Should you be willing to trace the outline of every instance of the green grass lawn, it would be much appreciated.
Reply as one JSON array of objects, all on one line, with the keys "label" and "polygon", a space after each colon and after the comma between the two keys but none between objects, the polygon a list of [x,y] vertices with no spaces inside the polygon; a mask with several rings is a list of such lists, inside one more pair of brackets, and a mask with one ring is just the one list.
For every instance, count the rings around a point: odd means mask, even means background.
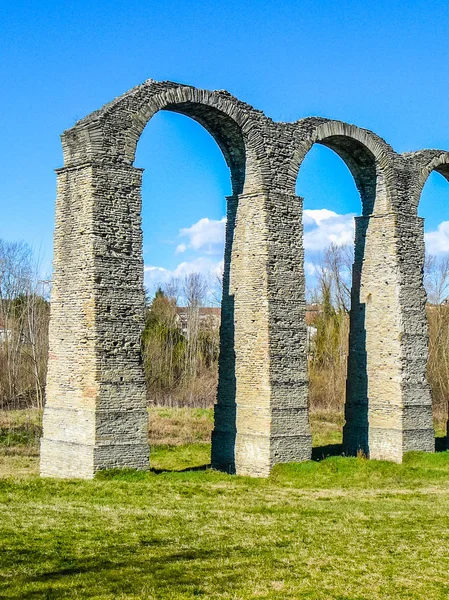
[{"label": "green grass lawn", "polygon": [[[104,472],[91,482],[38,479],[36,474],[39,416],[13,417],[0,431],[0,598],[189,599],[197,598],[248,599],[328,599],[349,600],[402,598],[432,600],[449,598],[449,452],[432,454],[410,453],[402,465],[378,461],[332,456],[319,461],[277,466],[268,480],[224,475],[201,467],[209,463],[210,445],[206,442],[211,421],[210,411],[153,411],[152,438],[160,442],[152,448],[152,472]],[[332,448],[340,442],[341,417],[323,414],[313,417],[314,443],[322,448]],[[180,436],[165,421],[178,421]],[[318,457],[326,450],[314,450]]]}]

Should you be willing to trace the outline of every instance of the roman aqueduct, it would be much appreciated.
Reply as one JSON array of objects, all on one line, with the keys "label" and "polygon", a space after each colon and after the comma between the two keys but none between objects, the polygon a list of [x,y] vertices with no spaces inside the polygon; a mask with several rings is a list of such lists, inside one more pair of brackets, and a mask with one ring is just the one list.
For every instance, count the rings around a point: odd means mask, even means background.
[{"label": "roman aqueduct", "polygon": [[216,140],[230,169],[233,192],[227,199],[227,221],[218,389],[212,445],[212,466],[233,473],[266,476],[275,463],[308,460],[312,454],[309,424],[302,228],[302,199],[295,195],[295,184],[302,161],[314,143],[334,149],[350,169],[362,199],[362,214],[357,219],[351,307],[344,451],[351,455],[362,449],[369,457],[400,461],[408,450],[434,451],[430,390],[426,380],[427,334],[423,280],[424,246],[423,220],[416,215],[420,194],[429,174],[435,169],[449,180],[449,152],[427,150],[399,155],[375,133],[341,122],[312,116],[292,123],[278,123],[224,91],[208,91],[177,83],[148,80],[85,118],[62,135],[64,166],[56,172],[58,177],[48,379],[41,454],[41,474],[45,476],[91,478],[98,469],[118,467],[149,468],[146,392],[140,353],[140,340],[144,324],[144,300],[141,213],[142,170],[133,166],[136,147],[144,127],[158,110],[179,112],[199,122]]}]

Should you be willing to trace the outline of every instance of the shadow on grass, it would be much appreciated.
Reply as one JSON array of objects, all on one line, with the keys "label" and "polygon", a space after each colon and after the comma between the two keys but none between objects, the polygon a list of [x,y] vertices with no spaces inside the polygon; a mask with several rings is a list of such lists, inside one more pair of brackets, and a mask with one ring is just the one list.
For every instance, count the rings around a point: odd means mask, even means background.
[{"label": "shadow on grass", "polygon": [[158,469],[150,466],[150,471],[156,475],[166,473],[177,473],[192,472],[205,471],[211,468],[211,464],[200,465],[199,466],[189,467],[181,469]]},{"label": "shadow on grass", "polygon": [[[331,444],[329,445],[320,446],[312,448],[312,460],[316,461],[320,461],[332,456],[344,456],[343,451],[343,444]],[[447,437],[445,436],[443,437],[436,437],[435,442],[435,452],[444,452],[448,450],[448,444]]]},{"label": "shadow on grass", "polygon": [[438,452],[444,452],[448,450],[448,445],[446,436],[442,437],[436,437],[435,442],[435,451]]},{"label": "shadow on grass", "polygon": [[339,444],[331,444],[322,446],[314,447],[312,449],[312,460],[316,461],[320,461],[331,456],[343,456],[343,444],[341,443]]},{"label": "shadow on grass", "polygon": [[[96,597],[96,593],[113,594],[121,597],[140,594],[143,588],[147,588],[147,595],[143,597],[159,597],[198,596],[207,597],[208,593],[203,587],[203,578],[210,576],[213,560],[222,559],[223,555],[218,551],[209,549],[189,548],[180,552],[164,552],[158,556],[148,554],[145,547],[153,545],[151,541],[141,539],[140,544],[143,554],[139,554],[139,548],[115,561],[109,560],[104,556],[98,556],[92,559],[76,559],[69,565],[49,570],[30,576],[23,577],[20,584],[9,582],[0,586],[0,590],[6,591],[9,598],[28,600],[41,598],[84,597]],[[234,568],[215,574],[224,589],[235,588],[243,578],[243,573]],[[22,585],[35,587],[33,589],[23,589]],[[239,548],[235,555],[239,557]]]}]

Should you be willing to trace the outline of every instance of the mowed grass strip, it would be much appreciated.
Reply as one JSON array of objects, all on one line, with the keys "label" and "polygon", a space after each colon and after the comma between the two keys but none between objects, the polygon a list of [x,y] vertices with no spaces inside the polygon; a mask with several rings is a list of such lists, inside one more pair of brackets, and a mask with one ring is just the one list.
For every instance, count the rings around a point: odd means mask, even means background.
[{"label": "mowed grass strip", "polygon": [[[449,598],[449,452],[431,454],[409,453],[403,465],[335,456],[319,461],[277,466],[268,480],[230,476],[201,468],[209,463],[209,445],[201,440],[194,443],[156,446],[152,453],[153,472],[116,471],[102,472],[93,482],[43,480],[32,474],[3,477],[0,481],[0,598],[192,599],[197,597],[231,599],[372,599],[399,598],[431,600]],[[330,425],[331,434],[327,439],[321,430],[322,448],[330,448],[339,441]],[[11,445],[3,461],[25,461],[23,449],[14,454]]]}]

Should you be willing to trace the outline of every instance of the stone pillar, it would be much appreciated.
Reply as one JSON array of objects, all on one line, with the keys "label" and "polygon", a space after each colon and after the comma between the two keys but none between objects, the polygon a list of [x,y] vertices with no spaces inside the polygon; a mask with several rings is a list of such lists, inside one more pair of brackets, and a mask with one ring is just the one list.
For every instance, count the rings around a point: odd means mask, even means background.
[{"label": "stone pillar", "polygon": [[270,359],[271,413],[271,465],[280,463],[311,460],[312,446],[308,404],[307,328],[305,321],[305,290],[303,232],[303,199],[293,194],[284,194],[271,192],[268,198],[269,231],[268,264],[269,337]]},{"label": "stone pillar", "polygon": [[416,283],[423,271],[416,272],[417,262],[404,270],[402,262],[406,253],[421,254],[421,248],[412,248],[410,242],[404,239],[407,227],[398,223],[397,215],[390,213],[360,217],[356,219],[356,238],[351,309],[351,326],[348,364],[347,397],[345,410],[346,422],[344,429],[344,449],[347,454],[355,454],[360,450],[371,458],[401,462],[405,451],[412,449],[431,450],[434,442],[431,428],[430,399],[427,388],[410,376],[416,369],[409,363],[412,358],[412,345],[417,344],[416,353],[422,353],[422,344],[425,336],[422,324],[423,307],[421,298],[414,293],[410,297],[407,288],[409,279],[416,292]]},{"label": "stone pillar", "polygon": [[426,374],[428,354],[428,327],[426,313],[426,305],[427,297],[423,281],[425,251],[424,242],[424,219],[411,214],[408,210],[397,214],[398,246],[401,285],[399,297],[401,306],[402,322],[402,333],[401,340],[403,351],[402,373],[403,413],[403,452],[415,450],[434,452],[435,448],[435,434],[433,426],[431,393]]},{"label": "stone pillar", "polygon": [[364,269],[364,261],[367,229],[369,222],[369,217],[357,217],[355,223],[354,260],[352,271],[351,306],[346,389],[345,416],[345,424],[343,430],[343,450],[346,455],[355,455],[359,452],[369,455],[368,434],[369,430],[368,423],[368,378],[366,330],[366,302],[363,301],[362,274],[362,268],[365,281],[366,273]]},{"label": "stone pillar", "polygon": [[[302,232],[302,202],[298,197],[263,192],[239,195],[236,221],[232,243],[230,290],[234,300],[235,378],[235,430],[230,422],[233,417],[233,390],[231,378],[227,380],[228,402],[226,398],[224,382],[220,382],[218,401],[215,413],[214,443],[223,438],[224,424],[227,420],[229,449],[235,441],[235,464],[227,467],[240,475],[267,476],[275,463],[309,459],[311,455],[311,439],[307,405],[307,371]],[[213,450],[213,465],[219,467],[218,453]],[[228,229],[227,246],[231,240],[231,228]]]},{"label": "stone pillar", "polygon": [[108,165],[86,164],[59,170],[54,253],[54,272],[51,307],[49,360],[46,403],[41,444],[41,474],[45,476],[90,478],[100,469],[117,467],[148,468],[148,460],[146,392],[140,352],[140,340],[144,324],[144,298],[141,220],[141,170],[125,165]]},{"label": "stone pillar", "polygon": [[227,220],[226,225],[222,290],[220,337],[219,370],[217,397],[217,402],[214,407],[214,429],[212,433],[211,462],[213,468],[230,473],[235,473],[236,408],[236,376],[235,331],[234,296],[230,291],[230,281],[231,261],[238,201],[238,195],[227,196]]}]

